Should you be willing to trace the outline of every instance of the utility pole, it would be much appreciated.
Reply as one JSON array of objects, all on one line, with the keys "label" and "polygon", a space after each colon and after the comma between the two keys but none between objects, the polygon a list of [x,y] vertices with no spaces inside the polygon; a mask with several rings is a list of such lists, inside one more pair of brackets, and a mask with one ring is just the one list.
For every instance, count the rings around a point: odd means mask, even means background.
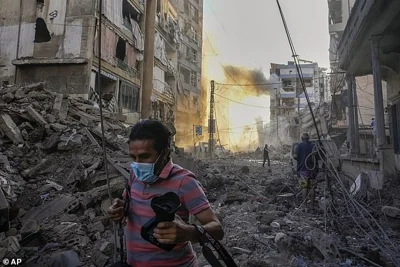
[{"label": "utility pole", "polygon": [[[110,186],[110,181],[108,168],[107,159],[105,135],[103,115],[102,99],[103,95],[103,90],[101,81],[102,63],[102,22],[103,0],[98,0],[98,11],[99,15],[98,24],[99,22],[98,29],[98,67],[97,80],[99,92],[99,104],[100,120],[101,130],[103,157],[104,167],[106,175],[107,186],[110,203],[112,203],[113,198],[112,198]],[[117,241],[117,236],[116,225],[117,224],[113,223],[114,239],[115,245]],[[117,255],[116,250],[116,245],[113,252],[113,259],[115,263]]]},{"label": "utility pole", "polygon": [[354,120],[355,128],[354,126],[355,144],[355,153],[358,154],[360,153],[360,145],[359,126],[359,122],[358,113],[359,115],[358,108],[358,100],[357,91],[356,80],[354,76],[352,77],[353,101],[354,116]]},{"label": "utility pole", "polygon": [[215,129],[214,116],[214,98],[215,84],[214,80],[211,80],[211,84],[210,101],[210,110],[208,127],[209,129],[209,157],[212,158],[213,149],[214,143],[214,133]]},{"label": "utility pole", "polygon": [[144,47],[143,72],[143,76],[141,90],[142,94],[141,117],[143,119],[148,119],[151,115],[152,106],[151,97],[153,90],[153,79],[154,57],[155,28],[156,18],[156,14],[157,0],[146,0],[145,13],[145,24]]},{"label": "utility pole", "polygon": [[354,94],[353,92],[354,90],[353,85],[354,85],[352,76],[348,75],[347,77],[348,95],[348,124],[350,136],[350,146],[351,154],[356,154],[356,145],[355,126],[356,128],[355,121],[354,98]]},{"label": "utility pole", "polygon": [[381,51],[380,42],[381,36],[371,36],[370,44],[372,57],[373,80],[374,82],[374,97],[375,119],[375,126],[377,138],[377,145],[379,149],[388,144],[387,143],[385,129],[384,111],[383,98],[382,87],[381,64],[380,55]]}]

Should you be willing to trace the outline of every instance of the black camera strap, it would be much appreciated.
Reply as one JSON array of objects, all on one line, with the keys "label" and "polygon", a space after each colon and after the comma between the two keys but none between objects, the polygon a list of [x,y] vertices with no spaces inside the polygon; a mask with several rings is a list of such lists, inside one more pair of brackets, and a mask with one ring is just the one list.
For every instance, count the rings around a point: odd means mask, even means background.
[{"label": "black camera strap", "polygon": [[223,266],[211,250],[210,245],[212,245],[212,246],[219,255],[227,267],[238,267],[228,252],[222,245],[220,242],[215,239],[208,233],[205,230],[202,226],[194,224],[199,235],[199,242],[202,247],[202,252],[207,261],[211,264],[212,267],[223,267]]},{"label": "black camera strap", "polygon": [[[129,266],[127,263],[127,258],[125,257],[124,248],[124,228],[122,222],[120,220],[119,225],[118,233],[120,244],[120,260],[121,266]],[[124,215],[125,219],[128,215],[130,207],[131,197],[131,188],[129,184],[129,180],[128,179],[125,185],[125,192],[126,192],[124,205],[123,209]]]}]

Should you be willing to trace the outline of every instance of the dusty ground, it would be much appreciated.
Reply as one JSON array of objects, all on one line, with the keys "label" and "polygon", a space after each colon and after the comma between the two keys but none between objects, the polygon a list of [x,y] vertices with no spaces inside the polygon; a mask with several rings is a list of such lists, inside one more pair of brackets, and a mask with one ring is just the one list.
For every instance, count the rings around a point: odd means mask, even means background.
[{"label": "dusty ground", "polygon": [[[22,88],[11,87],[0,90],[0,173],[1,189],[11,206],[11,228],[6,232],[0,233],[0,259],[21,257],[26,266],[51,266],[53,260],[62,257],[61,253],[67,253],[85,266],[103,267],[111,264],[114,245],[113,227],[105,212],[109,205],[103,155],[99,143],[99,120],[98,111],[86,101],[63,98],[64,105],[57,105],[58,96],[46,91],[41,84]],[[385,182],[385,189],[377,191],[368,189],[351,197],[348,185],[342,185],[332,177],[332,191],[325,189],[325,176],[321,175],[317,189],[318,211],[312,214],[302,211],[304,205],[298,197],[297,181],[289,165],[289,151],[287,147],[274,150],[271,171],[245,152],[226,159],[199,162],[198,178],[204,187],[213,207],[223,224],[226,234],[222,242],[240,266],[400,266],[399,247],[400,211],[399,179]],[[107,115],[106,127],[107,154],[112,197],[120,197],[129,165],[126,147],[127,129]],[[204,258],[199,254],[200,267],[209,265]]]},{"label": "dusty ground", "polygon": [[[332,212],[332,208],[324,203],[324,181],[322,176],[317,191],[317,200],[320,206],[314,214],[301,211],[304,205],[296,196],[299,192],[296,185],[296,178],[293,174],[289,165],[280,161],[272,161],[271,172],[261,166],[261,162],[242,160],[237,158],[209,163],[203,163],[204,174],[200,174],[200,179],[208,190],[207,192],[211,199],[215,199],[213,206],[224,224],[226,235],[223,242],[241,266],[373,266],[369,260],[381,266],[400,266],[389,262],[386,250],[380,250],[372,240],[372,231],[380,232],[378,228],[373,222],[373,218],[362,219],[356,218],[362,224],[360,229],[343,208],[343,202],[338,198],[337,207],[339,214]],[[398,201],[397,193],[398,183],[391,183],[389,187],[381,191],[388,197],[377,199],[372,193],[369,197],[369,208],[380,224],[384,225],[385,231],[394,244],[399,240],[399,220],[383,217],[379,210],[384,202],[391,203]],[[200,257],[203,266],[207,266],[206,262]],[[390,244],[387,239],[382,244]],[[368,224],[372,225],[372,229],[368,229]],[[354,216],[359,216],[355,211]],[[355,255],[360,255],[363,259]]]}]

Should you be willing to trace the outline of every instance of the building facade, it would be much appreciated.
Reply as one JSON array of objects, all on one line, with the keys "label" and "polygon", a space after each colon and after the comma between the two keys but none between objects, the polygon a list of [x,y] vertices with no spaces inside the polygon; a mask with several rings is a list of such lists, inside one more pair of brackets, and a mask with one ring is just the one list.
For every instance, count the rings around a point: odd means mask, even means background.
[{"label": "building facade", "polygon": [[181,30],[182,41],[179,46],[178,53],[178,68],[177,99],[176,123],[177,135],[177,144],[192,142],[193,124],[200,124],[201,98],[201,77],[202,55],[203,10],[203,0],[169,0],[178,12],[178,23]]},{"label": "building facade", "polygon": [[[330,84],[333,110],[333,115],[338,126],[347,126],[348,113],[346,110],[348,96],[345,73],[339,68],[338,46],[342,38],[346,25],[351,13],[355,0],[328,0],[329,16],[329,25],[330,45],[329,49],[330,65],[331,72],[329,86]],[[358,88],[357,93],[358,109],[357,113],[359,118],[360,124],[364,126],[368,126],[374,116],[373,79],[372,75],[356,77],[356,85]],[[386,99],[386,84],[384,84],[384,94]]]},{"label": "building facade", "polygon": [[[141,102],[142,67],[144,54],[144,0],[104,0],[102,14],[102,30],[99,34],[99,19],[97,1],[31,0],[3,0],[0,9],[0,15],[3,19],[0,28],[0,81],[4,84],[40,82],[47,82],[47,88],[55,92],[83,97],[93,101],[98,101],[98,75],[100,76],[103,93],[103,103],[109,111],[120,115],[128,123],[134,123],[140,118]],[[193,1],[193,3],[163,0],[157,0],[153,85],[151,98],[152,108],[152,117],[170,123],[176,123],[176,112],[189,103],[191,104],[186,111],[194,111],[200,107],[201,46],[202,18],[202,1]],[[183,60],[179,55],[185,44],[193,48]],[[189,68],[189,81],[184,70],[179,66],[185,61]],[[98,73],[98,59],[101,52],[102,71]],[[98,50],[98,39],[101,33],[101,51]],[[184,124],[188,121],[184,118],[180,118]]]},{"label": "building facade", "polygon": [[[345,70],[348,80],[367,75],[372,75],[373,92],[374,102],[375,134],[377,151],[376,155],[380,166],[380,175],[384,177],[395,176],[400,169],[400,89],[400,67],[399,63],[400,39],[399,29],[400,25],[400,1],[394,0],[386,1],[356,0],[354,4],[338,47],[339,68]],[[350,129],[352,147],[357,147],[360,140],[356,138],[358,125]],[[387,102],[384,98],[384,81],[387,85]],[[388,127],[385,125],[385,112],[387,112],[389,119]],[[348,89],[358,92],[360,88],[352,86]],[[377,169],[373,165],[371,169]]]},{"label": "building facade", "polygon": [[[289,117],[297,113],[308,105],[297,71],[296,67],[294,62],[289,61],[288,64],[279,64],[271,63],[270,74],[273,77],[274,83],[271,94],[270,101],[270,115],[272,121],[276,116]],[[325,94],[324,94],[327,82],[326,69],[320,68],[317,63],[310,62],[312,63],[301,64],[301,69],[308,96],[311,102],[315,105],[319,105],[324,102],[325,98]]]}]

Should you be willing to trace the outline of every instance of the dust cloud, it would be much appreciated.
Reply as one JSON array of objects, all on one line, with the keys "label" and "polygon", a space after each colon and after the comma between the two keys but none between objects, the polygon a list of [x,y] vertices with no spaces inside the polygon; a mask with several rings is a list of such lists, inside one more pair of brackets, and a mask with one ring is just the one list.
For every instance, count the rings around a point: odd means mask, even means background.
[{"label": "dust cloud", "polygon": [[217,130],[215,137],[217,144],[225,148],[234,152],[243,151],[251,151],[264,144],[264,126],[269,120],[269,82],[261,69],[250,69],[243,67],[228,65],[223,66],[224,82],[216,84],[215,95],[215,107]]}]

